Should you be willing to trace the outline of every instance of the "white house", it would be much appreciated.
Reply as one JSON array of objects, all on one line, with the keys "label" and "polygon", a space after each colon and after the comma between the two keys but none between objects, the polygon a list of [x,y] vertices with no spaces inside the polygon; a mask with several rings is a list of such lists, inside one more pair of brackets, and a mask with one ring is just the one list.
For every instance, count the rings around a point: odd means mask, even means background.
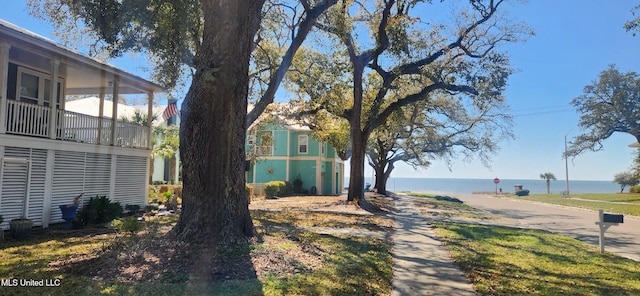
[{"label": "white house", "polygon": [[[65,102],[65,110],[98,117],[99,115],[99,107],[101,100],[97,97],[92,96]],[[150,180],[156,182],[170,182],[169,161],[160,157],[154,157],[153,171]],[[153,127],[172,125],[179,125],[179,116],[174,116],[165,121],[162,115],[167,107],[166,105],[158,105],[152,107],[152,114],[155,119],[152,123]],[[119,102],[116,107],[119,119],[125,118],[132,119],[136,112],[141,112],[146,113],[148,106],[130,106]],[[113,106],[113,101],[104,101],[104,110],[112,110]],[[176,170],[174,179],[178,181],[178,170]],[[109,113],[104,117],[109,118]],[[158,137],[156,141],[162,141]]]},{"label": "white house", "polygon": [[[50,223],[61,222],[61,213],[57,206],[72,203],[73,197],[85,191],[85,203],[90,196],[105,195],[123,205],[131,204],[144,205],[146,201],[151,143],[151,121],[144,126],[118,121],[120,109],[105,100],[105,96],[118,97],[122,95],[141,95],[147,98],[146,112],[151,119],[154,93],[165,91],[161,86],[65,47],[0,19],[0,213],[5,221],[0,227],[6,230],[9,220],[25,215],[37,225],[47,227]],[[67,96],[85,96],[96,95],[98,103],[90,107],[92,115],[71,111],[66,108]]]}]

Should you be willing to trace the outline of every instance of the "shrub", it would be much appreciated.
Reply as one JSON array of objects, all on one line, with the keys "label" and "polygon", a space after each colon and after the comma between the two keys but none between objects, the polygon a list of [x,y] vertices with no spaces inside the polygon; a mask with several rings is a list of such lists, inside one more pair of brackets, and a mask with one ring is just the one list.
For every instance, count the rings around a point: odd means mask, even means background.
[{"label": "shrub", "polygon": [[518,196],[525,196],[529,195],[530,191],[527,189],[521,189],[523,190],[519,190],[514,193]]},{"label": "shrub", "polygon": [[80,217],[85,225],[94,225],[107,223],[118,217],[122,215],[123,210],[119,202],[112,202],[105,196],[100,196],[98,195],[94,198],[90,198],[89,203],[83,207],[80,213]]},{"label": "shrub", "polygon": [[251,185],[247,184],[245,184],[246,193],[246,197],[249,203],[251,202],[251,197],[253,194],[253,189]]},{"label": "shrub", "polygon": [[296,193],[302,193],[303,187],[303,182],[300,175],[299,174],[293,182],[293,192]]},{"label": "shrub", "polygon": [[156,205],[148,205],[146,206],[145,207],[145,212],[147,213],[151,213],[152,211],[156,211],[160,208]]},{"label": "shrub", "polygon": [[112,225],[117,231],[122,232],[127,232],[131,234],[132,235],[134,235],[141,230],[142,230],[144,225],[138,221],[137,217],[131,216],[127,217],[126,217],[114,220],[112,223]]},{"label": "shrub", "polygon": [[279,194],[279,186],[277,182],[280,182],[278,181],[272,181],[265,184],[264,185],[264,192],[267,198],[272,198]]},{"label": "shrub", "polygon": [[159,201],[160,199],[160,195],[156,186],[149,186],[148,193],[148,202],[153,203],[155,203]]},{"label": "shrub", "polygon": [[293,188],[292,184],[286,181],[270,181],[272,182],[265,183],[264,186],[264,191],[267,198],[272,198],[276,196],[280,196],[287,195],[292,193]]},{"label": "shrub", "polygon": [[125,205],[125,208],[127,215],[135,215],[139,213],[141,208],[139,205],[131,204],[127,204],[129,205]]},{"label": "shrub", "polygon": [[637,186],[631,186],[629,190],[630,193],[640,193],[640,185],[635,185]]},{"label": "shrub", "polygon": [[173,193],[166,191],[163,193],[162,194],[163,198],[163,202],[169,202],[170,198],[171,200],[172,194]]}]

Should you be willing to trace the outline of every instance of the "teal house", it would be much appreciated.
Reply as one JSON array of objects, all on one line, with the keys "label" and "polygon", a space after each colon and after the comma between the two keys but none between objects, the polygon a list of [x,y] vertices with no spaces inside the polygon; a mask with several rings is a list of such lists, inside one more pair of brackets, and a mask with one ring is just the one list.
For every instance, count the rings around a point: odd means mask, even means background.
[{"label": "teal house", "polygon": [[311,130],[307,127],[295,124],[284,124],[276,125],[270,124],[265,127],[248,129],[246,143],[247,155],[254,156],[246,176],[247,183],[253,187],[255,192],[259,194],[262,192],[262,184],[270,181],[283,180],[295,184],[296,178],[302,181],[302,194],[334,195],[342,192],[344,176],[344,162],[337,155],[334,147],[327,143],[313,140]]}]

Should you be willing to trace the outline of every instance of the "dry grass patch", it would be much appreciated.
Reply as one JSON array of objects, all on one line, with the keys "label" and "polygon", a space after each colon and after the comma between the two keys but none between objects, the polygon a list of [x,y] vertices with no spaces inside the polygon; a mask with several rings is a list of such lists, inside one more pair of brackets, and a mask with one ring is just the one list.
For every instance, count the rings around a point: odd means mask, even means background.
[{"label": "dry grass patch", "polygon": [[[177,222],[177,216],[154,217],[154,235],[144,233],[151,228],[140,232],[133,238],[126,236],[117,237],[113,230],[97,229],[70,231],[52,229],[36,231],[30,240],[17,241],[9,239],[0,243],[0,273],[5,278],[30,279],[61,279],[61,287],[2,287],[2,294],[19,295],[138,295],[389,295],[391,290],[392,263],[390,240],[344,235],[327,235],[305,230],[304,226],[347,227],[385,231],[391,228],[392,220],[368,214],[341,213],[336,211],[322,212],[305,212],[296,210],[278,211],[271,210],[252,210],[255,225],[280,225],[281,229],[264,230],[257,226],[258,234],[245,247],[224,248],[208,245],[188,245],[162,237]],[[310,206],[316,209],[326,206],[326,201]]]}]

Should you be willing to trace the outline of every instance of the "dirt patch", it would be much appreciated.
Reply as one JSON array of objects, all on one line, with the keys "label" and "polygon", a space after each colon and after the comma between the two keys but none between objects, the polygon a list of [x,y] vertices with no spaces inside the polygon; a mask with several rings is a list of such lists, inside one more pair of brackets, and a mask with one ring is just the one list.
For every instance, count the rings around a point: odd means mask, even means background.
[{"label": "dirt patch", "polygon": [[393,197],[388,197],[378,193],[368,192],[365,195],[366,199],[361,207],[354,202],[348,202],[346,195],[336,196],[296,196],[282,197],[275,199],[256,198],[252,200],[249,206],[250,209],[270,210],[294,210],[321,211],[352,214],[371,215],[386,212],[394,212],[393,203]]},{"label": "dirt patch", "polygon": [[370,215],[371,213],[363,209],[353,202],[348,202],[346,196],[290,196],[273,199],[269,199],[259,198],[252,200],[249,206],[250,209],[273,210],[295,210],[318,211]]}]

